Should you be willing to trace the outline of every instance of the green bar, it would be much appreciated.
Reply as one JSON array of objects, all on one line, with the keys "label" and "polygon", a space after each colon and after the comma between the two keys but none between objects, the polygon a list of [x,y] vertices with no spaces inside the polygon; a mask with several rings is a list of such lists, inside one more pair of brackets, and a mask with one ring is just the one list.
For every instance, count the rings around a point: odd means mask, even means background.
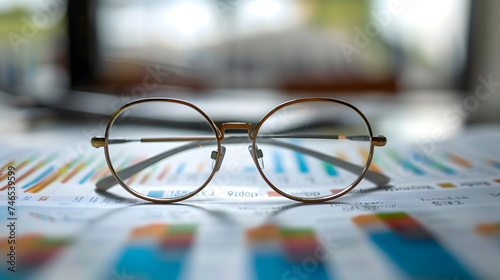
[{"label": "green bar", "polygon": [[197,225],[195,224],[185,224],[183,225],[172,225],[167,228],[167,233],[170,234],[178,234],[189,233],[193,233],[196,231]]},{"label": "green bar", "polygon": [[406,213],[402,212],[398,212],[394,213],[388,213],[374,214],[379,218],[385,220],[395,218],[405,218],[409,217]]},{"label": "green bar", "polygon": [[312,229],[308,228],[283,228],[285,229],[281,229],[280,232],[281,236],[287,237],[300,236],[305,236],[314,235],[314,231]]}]

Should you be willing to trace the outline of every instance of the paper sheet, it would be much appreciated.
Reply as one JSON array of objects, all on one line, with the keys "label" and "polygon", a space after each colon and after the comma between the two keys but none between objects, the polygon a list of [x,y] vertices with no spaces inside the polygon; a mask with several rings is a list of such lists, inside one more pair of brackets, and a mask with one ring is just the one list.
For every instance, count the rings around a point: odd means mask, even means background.
[{"label": "paper sheet", "polygon": [[[220,172],[206,188],[196,196],[181,203],[168,205],[153,205],[135,198],[119,187],[112,188],[108,194],[99,194],[94,191],[96,181],[108,173],[101,149],[76,156],[70,155],[63,150],[13,149],[1,155],[0,202],[2,262],[0,276],[4,279],[164,279],[234,279],[415,279],[496,279],[500,271],[500,169],[499,132],[476,131],[469,137],[461,137],[454,141],[424,146],[392,145],[376,150],[373,166],[392,178],[389,186],[378,188],[365,180],[350,193],[329,203],[317,204],[298,203],[276,195],[260,177],[246,151],[247,162],[240,161],[237,169],[234,163],[237,159],[226,159]],[[15,181],[17,199],[9,206],[8,183],[8,166],[16,166]],[[306,180],[310,177],[328,176],[328,171],[314,168],[314,175],[294,172],[294,180]],[[139,175],[135,180],[152,180],[161,176],[162,169]],[[180,170],[172,169],[178,180],[187,180]],[[9,262],[11,252],[15,253],[14,262]]]}]

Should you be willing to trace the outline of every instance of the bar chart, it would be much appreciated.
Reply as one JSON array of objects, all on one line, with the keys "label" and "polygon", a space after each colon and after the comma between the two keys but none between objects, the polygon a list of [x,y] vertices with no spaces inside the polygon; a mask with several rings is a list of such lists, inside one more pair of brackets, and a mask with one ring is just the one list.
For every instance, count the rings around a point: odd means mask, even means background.
[{"label": "bar chart", "polygon": [[172,279],[179,279],[185,267],[185,264],[192,247],[196,230],[196,224],[151,224],[145,226],[133,228],[130,233],[127,241],[118,251],[116,263],[114,267],[111,271],[115,273],[123,273],[136,276],[141,279],[164,279],[166,275]]},{"label": "bar chart", "polygon": [[[370,170],[383,173],[391,178],[391,184],[427,182],[432,179],[434,188],[443,189],[461,188],[468,185],[459,181],[465,176],[476,179],[473,182],[484,181],[483,186],[496,185],[500,179],[500,167],[491,157],[471,157],[442,150],[436,152],[431,155],[426,155],[413,149],[389,149],[376,152]],[[19,197],[33,200],[60,195],[88,196],[92,194],[97,181],[111,174],[103,157],[96,154],[84,155],[66,160],[62,154],[42,152],[15,159],[4,159],[1,166],[4,170],[8,166],[15,166],[17,175],[16,182]],[[325,195],[340,192],[349,182],[347,172],[335,165],[323,162],[319,164],[296,152],[284,153],[278,150],[267,156],[265,169],[272,172],[278,182],[289,184],[291,180],[295,185],[300,186],[315,184],[330,185]],[[185,161],[152,166],[141,171],[126,180],[127,184],[136,186],[151,197],[175,197],[184,195],[193,190],[193,183],[208,176],[212,166],[187,159]],[[222,166],[211,185],[223,185],[247,187],[256,186],[260,189],[257,193],[257,197],[279,197],[280,195],[267,187],[252,164],[243,163],[238,165]],[[118,161],[118,169],[144,160],[145,156],[133,156],[124,154]],[[369,151],[361,149],[357,151],[336,153],[339,158],[352,158],[362,159]],[[7,185],[7,173],[1,171],[0,176],[0,196],[6,193]],[[364,180],[357,189],[372,185]],[[296,193],[305,194],[305,189],[298,188]],[[310,187],[306,190],[311,193],[317,191]]]},{"label": "bar chart", "polygon": [[317,240],[313,229],[309,228],[281,228],[274,224],[270,224],[247,230],[246,234],[251,249],[256,278],[260,280],[265,279],[274,279],[300,277],[311,277],[311,279],[333,279],[327,273],[323,263],[320,260],[314,259],[315,252],[320,246]]},{"label": "bar chart", "polygon": [[397,212],[395,213],[373,214],[358,216],[353,218],[353,222],[363,230],[369,237],[371,241],[388,255],[393,261],[398,266],[412,278],[433,279],[444,279],[448,278],[467,279],[474,279],[454,257],[433,238],[432,234],[425,229],[418,221],[405,213]]}]

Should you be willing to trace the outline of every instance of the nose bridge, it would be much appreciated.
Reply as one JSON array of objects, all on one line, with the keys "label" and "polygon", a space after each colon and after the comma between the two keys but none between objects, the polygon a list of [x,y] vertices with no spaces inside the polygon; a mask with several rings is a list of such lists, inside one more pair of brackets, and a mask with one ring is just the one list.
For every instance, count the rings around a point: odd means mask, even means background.
[{"label": "nose bridge", "polygon": [[252,125],[251,123],[239,122],[226,122],[228,123],[223,123],[220,130],[221,132],[221,139],[219,140],[223,140],[225,136],[225,130],[229,129],[236,130],[247,130],[249,139],[252,139],[251,132],[252,134]]}]

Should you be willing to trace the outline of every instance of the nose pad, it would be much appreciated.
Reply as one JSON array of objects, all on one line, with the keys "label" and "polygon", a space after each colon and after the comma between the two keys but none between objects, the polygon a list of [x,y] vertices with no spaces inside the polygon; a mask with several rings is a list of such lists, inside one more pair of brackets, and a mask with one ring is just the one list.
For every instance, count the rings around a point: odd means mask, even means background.
[{"label": "nose pad", "polygon": [[216,172],[219,171],[221,165],[223,161],[226,151],[226,150],[225,146],[221,146],[221,159],[219,163],[215,168],[214,166],[217,158],[218,152],[216,151],[212,151],[211,156],[212,159],[214,160],[212,164],[212,168],[215,169]]},{"label": "nose pad", "polygon": [[[261,149],[259,149],[256,145],[257,150],[256,151],[257,160],[259,165],[261,169],[264,169],[263,153]],[[253,154],[252,145],[250,145],[249,144],[248,149],[253,159]]]}]

